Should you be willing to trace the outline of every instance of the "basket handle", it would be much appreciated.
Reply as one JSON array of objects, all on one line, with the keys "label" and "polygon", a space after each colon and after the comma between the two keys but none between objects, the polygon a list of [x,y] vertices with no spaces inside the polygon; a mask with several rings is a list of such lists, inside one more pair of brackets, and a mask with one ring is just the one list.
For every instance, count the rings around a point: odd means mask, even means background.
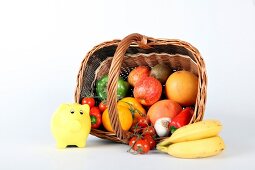
[{"label": "basket handle", "polygon": [[107,101],[110,120],[112,127],[114,130],[118,138],[122,140],[126,139],[128,136],[127,132],[122,129],[119,120],[117,106],[117,84],[120,73],[122,63],[123,63],[125,53],[131,44],[135,43],[141,48],[142,48],[146,49],[151,47],[147,45],[147,37],[137,33],[132,33],[134,34],[131,34],[126,37],[119,43],[114,55],[108,75],[109,77],[107,89]]}]

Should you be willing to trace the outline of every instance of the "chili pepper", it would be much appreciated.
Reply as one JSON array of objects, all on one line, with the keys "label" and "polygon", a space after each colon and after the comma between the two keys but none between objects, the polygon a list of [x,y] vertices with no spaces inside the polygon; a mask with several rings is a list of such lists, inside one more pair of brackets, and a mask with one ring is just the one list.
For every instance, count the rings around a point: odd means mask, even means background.
[{"label": "chili pepper", "polygon": [[90,110],[91,125],[92,128],[99,128],[102,122],[102,117],[100,111],[98,107],[92,107]]},{"label": "chili pepper", "polygon": [[176,129],[177,129],[188,124],[190,121],[192,117],[194,112],[192,108],[188,107],[184,109],[178,114],[178,115],[173,118],[169,125],[169,127],[172,134]]},{"label": "chili pepper", "polygon": [[[96,86],[96,91],[97,95],[102,101],[106,99],[107,97],[107,87],[108,79],[108,75],[106,75],[104,76],[100,79],[97,81]],[[129,86],[128,82],[124,81],[121,77],[118,79],[118,83],[117,94],[118,99],[121,99],[125,97],[128,91]]]}]

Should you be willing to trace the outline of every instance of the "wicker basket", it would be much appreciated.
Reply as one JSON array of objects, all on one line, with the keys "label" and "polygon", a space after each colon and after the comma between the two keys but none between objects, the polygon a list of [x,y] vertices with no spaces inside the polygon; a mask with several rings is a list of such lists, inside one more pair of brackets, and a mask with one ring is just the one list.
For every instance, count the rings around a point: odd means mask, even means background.
[{"label": "wicker basket", "polygon": [[108,74],[109,78],[107,90],[107,102],[109,110],[109,115],[111,123],[115,133],[109,132],[103,129],[92,129],[91,134],[100,138],[106,139],[122,143],[127,143],[130,136],[130,132],[122,130],[118,118],[118,113],[116,105],[117,103],[117,82],[119,75],[125,79],[132,69],[140,65],[153,66],[159,63],[164,63],[169,65],[174,70],[185,70],[190,71],[197,75],[199,80],[197,97],[195,106],[194,107],[194,114],[190,123],[196,122],[202,120],[205,108],[207,84],[207,76],[204,62],[198,50],[190,44],[181,40],[171,39],[156,39],[135,33],[127,36],[122,40],[115,40],[102,43],[94,47],[85,57],[81,64],[77,79],[77,85],[75,95],[75,101],[80,103],[82,98],[91,95],[95,95],[95,84],[96,80],[100,79],[103,75]]}]

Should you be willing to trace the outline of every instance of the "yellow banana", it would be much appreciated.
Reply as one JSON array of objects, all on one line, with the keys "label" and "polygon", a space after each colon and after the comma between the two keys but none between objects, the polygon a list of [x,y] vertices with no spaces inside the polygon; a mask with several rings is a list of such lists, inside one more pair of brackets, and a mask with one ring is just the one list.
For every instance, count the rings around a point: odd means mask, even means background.
[{"label": "yellow banana", "polygon": [[216,136],[214,137],[213,137],[202,139],[177,143],[172,144],[167,147],[165,146],[157,146],[157,149],[163,152],[165,152],[175,157],[182,158],[200,158],[212,156],[219,154],[224,148],[225,147],[224,142],[221,137],[217,136]]},{"label": "yellow banana", "polygon": [[212,137],[218,135],[222,128],[222,126],[220,122],[216,120],[205,120],[203,121],[202,121],[187,125],[182,127],[178,129],[168,138],[158,144],[158,146],[167,146],[171,144],[172,143],[176,143],[180,142],[189,141],[207,138]]}]

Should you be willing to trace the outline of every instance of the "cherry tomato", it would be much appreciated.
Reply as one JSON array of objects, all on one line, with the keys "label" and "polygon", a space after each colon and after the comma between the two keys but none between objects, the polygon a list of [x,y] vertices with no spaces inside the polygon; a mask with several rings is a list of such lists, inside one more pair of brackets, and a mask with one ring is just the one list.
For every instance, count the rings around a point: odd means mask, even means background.
[{"label": "cherry tomato", "polygon": [[139,137],[135,136],[131,138],[129,142],[129,146],[133,147],[134,145],[138,139],[138,138]]},{"label": "cherry tomato", "polygon": [[148,141],[147,140],[139,139],[135,144],[133,148],[133,150],[137,151],[140,155],[141,154],[148,153],[150,149],[150,145]]},{"label": "cherry tomato", "polygon": [[99,108],[102,113],[103,112],[107,109],[107,106],[106,101],[102,101],[101,103],[100,101]]},{"label": "cherry tomato", "polygon": [[137,125],[137,123],[134,123],[129,130],[131,132],[134,134],[138,134],[142,132],[142,128]]},{"label": "cherry tomato", "polygon": [[137,123],[139,127],[144,128],[148,126],[148,120],[146,118],[142,117],[143,118],[139,118]]},{"label": "cherry tomato", "polygon": [[87,104],[88,104],[90,108],[94,107],[95,105],[95,99],[92,97],[86,97],[82,99],[81,103],[82,105]]},{"label": "cherry tomato", "polygon": [[146,126],[143,130],[143,135],[150,135],[151,137],[155,137],[156,136],[156,132],[154,128],[155,127],[149,126],[147,128]]},{"label": "cherry tomato", "polygon": [[144,140],[146,140],[149,144],[151,150],[155,148],[156,144],[156,143],[152,136],[148,134],[147,134],[145,135],[144,136]]}]

